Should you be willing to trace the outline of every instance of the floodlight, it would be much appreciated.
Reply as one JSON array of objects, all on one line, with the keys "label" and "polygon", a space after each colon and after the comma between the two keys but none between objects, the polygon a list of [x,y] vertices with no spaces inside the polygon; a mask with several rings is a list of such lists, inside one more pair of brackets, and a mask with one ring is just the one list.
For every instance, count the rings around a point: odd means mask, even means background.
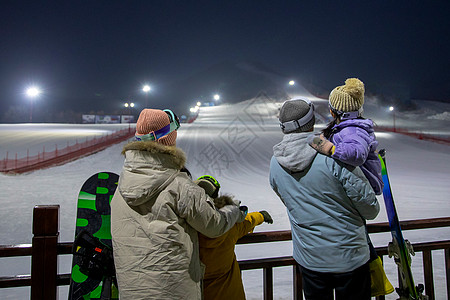
[{"label": "floodlight", "polygon": [[142,89],[145,93],[149,92],[151,89],[149,85],[144,85]]},{"label": "floodlight", "polygon": [[38,96],[40,96],[38,95],[42,92],[37,87],[33,86],[34,87],[29,87],[26,91],[27,96],[32,97],[30,98],[34,98]]}]

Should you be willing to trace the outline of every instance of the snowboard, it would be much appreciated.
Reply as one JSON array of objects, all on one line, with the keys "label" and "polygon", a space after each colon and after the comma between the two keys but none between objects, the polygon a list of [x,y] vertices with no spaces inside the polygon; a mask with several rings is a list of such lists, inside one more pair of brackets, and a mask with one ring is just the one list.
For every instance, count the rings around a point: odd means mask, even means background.
[{"label": "snowboard", "polygon": [[69,291],[69,300],[108,299],[118,299],[118,293],[112,250],[112,245],[110,227],[110,216],[111,214],[110,203],[118,184],[119,175],[108,172],[101,172],[93,175],[83,183],[78,196],[76,224],[71,277]]},{"label": "snowboard", "polygon": [[386,166],[385,149],[382,149],[377,153],[382,167],[382,177],[384,185],[383,191],[383,195],[392,237],[392,242],[389,243],[388,249],[389,257],[394,257],[394,260],[398,267],[399,281],[399,288],[396,288],[396,291],[400,297],[399,299],[412,299],[416,300],[421,299],[428,299],[428,297],[422,294],[424,289],[422,284],[419,284],[416,288],[411,269],[411,257],[414,253],[412,246],[403,236],[390,185]]}]

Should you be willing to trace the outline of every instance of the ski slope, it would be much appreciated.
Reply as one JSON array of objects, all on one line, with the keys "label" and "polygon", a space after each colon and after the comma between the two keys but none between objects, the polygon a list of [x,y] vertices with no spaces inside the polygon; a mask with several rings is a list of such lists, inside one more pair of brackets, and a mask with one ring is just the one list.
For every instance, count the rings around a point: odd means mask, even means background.
[{"label": "ski slope", "polygon": [[[255,231],[288,230],[290,226],[284,206],[272,190],[268,182],[269,162],[272,155],[272,147],[281,140],[282,136],[277,119],[278,108],[282,104],[263,97],[236,104],[201,108],[197,120],[191,124],[183,124],[178,132],[177,145],[186,152],[188,160],[187,167],[195,177],[207,174],[214,175],[222,185],[221,192],[231,194],[248,206],[250,211],[268,210],[273,217],[275,224],[261,224]],[[33,207],[38,204],[60,204],[60,241],[72,241],[74,237],[76,201],[79,190],[84,181],[93,174],[100,171],[120,172],[123,164],[122,143],[100,152],[63,165],[19,175],[0,175],[0,244],[31,243],[31,224]],[[380,147],[387,149],[387,164],[392,189],[400,220],[407,220],[450,216],[450,207],[448,203],[450,192],[450,147],[393,133],[376,132]],[[239,260],[246,259],[292,255],[291,242],[278,242],[265,245],[238,245],[236,251]],[[42,141],[33,139],[32,130],[27,127],[30,135],[20,132],[21,138],[17,139],[18,133],[11,134],[19,126],[2,124],[0,128],[0,149],[19,150],[25,147],[42,148]],[[290,267],[274,269],[274,299],[292,299],[292,271]],[[247,299],[262,299],[262,270],[243,272],[244,282]],[[0,262],[0,276],[30,273],[30,260],[26,258],[7,258]],[[436,299],[447,299],[445,281],[443,253],[433,253]],[[449,239],[450,229],[430,230],[404,232],[405,237],[413,242],[419,242]],[[89,130],[81,125],[54,125],[54,130],[59,132],[50,139],[51,134],[46,134],[48,146],[58,143],[67,143],[72,132],[78,130]],[[444,119],[428,118],[440,110],[426,110],[430,114],[420,117],[421,126],[448,135],[450,120]],[[373,119],[378,125],[391,124],[392,118],[374,103],[366,101],[365,116]],[[317,130],[321,130],[329,119],[326,100],[313,99],[316,106]],[[0,299],[29,299],[29,288],[0,289]],[[423,282],[421,257],[418,253],[413,259],[413,270],[416,282]],[[398,122],[416,130],[419,122],[405,113],[399,114]],[[396,269],[391,259],[385,258],[387,274],[393,284],[397,286]],[[390,233],[371,235],[375,246],[384,246],[391,240]],[[60,272],[70,272],[71,257],[60,257]],[[381,212],[373,222],[386,222],[387,218],[382,197],[380,197]],[[68,286],[59,287],[60,299],[67,298]],[[444,105],[439,114],[450,111],[450,107]],[[396,299],[397,295],[393,293],[385,299]]]}]

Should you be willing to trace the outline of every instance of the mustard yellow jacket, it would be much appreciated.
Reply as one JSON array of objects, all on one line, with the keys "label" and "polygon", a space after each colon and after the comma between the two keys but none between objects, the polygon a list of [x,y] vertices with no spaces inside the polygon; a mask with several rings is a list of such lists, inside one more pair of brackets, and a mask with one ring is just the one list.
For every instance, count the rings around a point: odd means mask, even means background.
[{"label": "mustard yellow jacket", "polygon": [[216,238],[209,238],[199,233],[200,259],[206,267],[203,283],[204,300],[213,300],[227,299],[238,300],[245,299],[245,295],[238,263],[234,251],[237,240],[242,237],[252,232],[256,226],[261,224],[264,220],[263,214],[256,212],[248,213],[243,223],[237,223],[226,233]]}]

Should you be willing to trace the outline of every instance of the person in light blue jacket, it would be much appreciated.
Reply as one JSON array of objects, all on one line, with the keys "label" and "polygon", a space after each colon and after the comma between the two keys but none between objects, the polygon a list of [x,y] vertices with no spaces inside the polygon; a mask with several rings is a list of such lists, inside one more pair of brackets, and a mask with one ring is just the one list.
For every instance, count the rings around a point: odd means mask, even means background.
[{"label": "person in light blue jacket", "polygon": [[320,153],[308,145],[308,138],[313,131],[315,121],[313,104],[306,99],[287,100],[281,108],[279,118],[284,135],[282,141],[274,146],[274,154],[270,163],[270,184],[286,207],[291,226],[293,246],[293,257],[302,268],[304,293],[307,300],[318,299],[333,299],[333,294],[336,293],[336,299],[370,299],[370,274],[368,262],[370,257],[364,224],[365,220],[374,219],[379,212],[379,205],[374,192],[365,176],[359,167],[350,166]]}]

